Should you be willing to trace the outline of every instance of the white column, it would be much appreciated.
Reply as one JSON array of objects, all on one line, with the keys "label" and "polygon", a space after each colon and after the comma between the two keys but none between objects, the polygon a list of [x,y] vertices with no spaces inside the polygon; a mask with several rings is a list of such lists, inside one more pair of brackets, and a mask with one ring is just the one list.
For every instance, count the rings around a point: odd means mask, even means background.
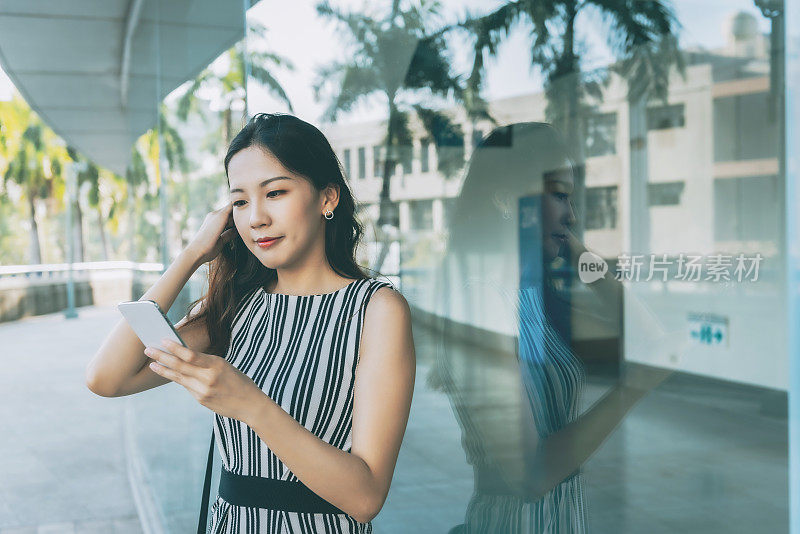
[{"label": "white column", "polygon": [[444,230],[443,211],[443,202],[441,198],[433,199],[432,210],[432,218],[433,230],[436,232],[440,232]]},{"label": "white column", "polygon": [[399,228],[400,232],[408,232],[410,227],[410,207],[408,201],[403,201],[399,203]]}]

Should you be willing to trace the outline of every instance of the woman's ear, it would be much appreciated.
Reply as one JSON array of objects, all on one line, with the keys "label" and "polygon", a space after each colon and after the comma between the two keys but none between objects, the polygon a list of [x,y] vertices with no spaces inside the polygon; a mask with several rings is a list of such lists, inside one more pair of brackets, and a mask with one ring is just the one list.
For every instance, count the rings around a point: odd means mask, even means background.
[{"label": "woman's ear", "polygon": [[325,189],[323,193],[323,208],[333,210],[338,206],[339,198],[339,186],[336,184],[329,184]]}]

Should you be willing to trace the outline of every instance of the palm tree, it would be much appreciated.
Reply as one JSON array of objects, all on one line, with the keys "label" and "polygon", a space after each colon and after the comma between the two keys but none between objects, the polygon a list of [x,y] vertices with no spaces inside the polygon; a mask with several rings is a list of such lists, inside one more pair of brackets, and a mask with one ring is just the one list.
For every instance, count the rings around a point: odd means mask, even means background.
[{"label": "palm tree", "polygon": [[[518,0],[507,2],[486,15],[469,17],[461,24],[475,37],[472,75],[479,81],[483,71],[484,54],[495,55],[499,44],[515,24],[527,23],[534,37],[532,47],[532,63],[540,67],[545,77],[545,90],[548,102],[546,116],[564,132],[577,160],[576,189],[579,212],[583,212],[583,168],[584,150],[582,117],[586,114],[585,96],[601,97],[601,86],[607,79],[603,72],[583,72],[577,46],[576,28],[578,16],[588,8],[594,8],[610,25],[609,42],[620,61],[611,69],[628,80],[628,97],[632,109],[643,111],[643,103],[650,98],[666,99],[670,67],[675,66],[683,74],[685,65],[679,52],[676,34],[679,24],[667,0]],[[640,140],[643,132],[636,132]],[[646,129],[643,136],[646,143]]]},{"label": "palm tree", "polygon": [[42,263],[42,255],[38,229],[36,199],[53,199],[55,191],[63,190],[64,182],[61,172],[61,161],[67,157],[64,151],[58,144],[56,135],[40,121],[40,120],[26,105],[27,113],[26,127],[18,141],[3,175],[4,189],[8,182],[14,182],[23,190],[28,206],[30,225],[30,261],[33,265]]},{"label": "palm tree", "polygon": [[[111,256],[106,231],[109,222],[116,227],[116,217],[119,209],[117,200],[112,194],[112,189],[119,189],[118,184],[123,180],[106,169],[102,169],[93,162],[85,158],[73,147],[66,147],[69,157],[79,168],[75,175],[76,191],[86,190],[86,200],[88,207],[97,212],[97,228],[99,233],[103,260],[108,260]],[[83,228],[83,210],[81,204],[80,197],[74,199],[73,210],[73,232],[75,247],[74,256],[78,262],[86,261],[86,252]],[[108,215],[104,214],[103,205],[108,205]]]},{"label": "palm tree", "polygon": [[104,261],[108,261],[111,255],[107,234],[108,226],[116,226],[116,220],[115,213],[118,208],[117,200],[112,193],[118,177],[106,169],[102,169],[91,163],[88,170],[90,174],[90,186],[87,192],[87,202],[89,207],[95,211],[97,218],[97,228],[100,236],[102,256]]},{"label": "palm tree", "polygon": [[[17,152],[22,141],[22,134],[29,120],[29,109],[22,99],[15,93],[12,99],[6,102],[0,102],[0,143],[0,177],[5,176],[10,159]],[[21,252],[20,241],[17,231],[19,227],[18,221],[22,216],[16,208],[4,180],[0,179],[3,191],[0,200],[0,255],[4,264],[20,264],[26,262],[25,254]]]},{"label": "palm tree", "polygon": [[[74,199],[73,210],[73,222],[72,229],[75,249],[74,256],[76,262],[85,262],[85,246],[83,232],[83,215],[79,196]],[[79,164],[83,169],[75,173],[75,191],[80,192],[83,181],[90,181],[91,177],[88,172],[89,162],[83,158],[73,147],[68,147],[67,151],[70,158],[74,164]],[[85,165],[80,165],[85,160]],[[73,202],[72,198],[67,201]]]},{"label": "palm tree", "polygon": [[137,241],[138,232],[136,227],[137,213],[141,213],[139,207],[142,189],[148,182],[148,177],[144,158],[135,143],[131,148],[131,159],[127,169],[125,177],[126,187],[126,200],[128,215],[128,235],[129,243],[127,255],[129,261],[135,262],[139,259]]},{"label": "palm tree", "polygon": [[[150,130],[140,138],[142,149],[145,154],[144,161],[148,162],[154,174],[157,178],[155,184],[159,189],[158,196],[161,206],[161,241],[162,263],[167,264],[169,260],[168,255],[168,227],[171,221],[170,213],[167,203],[167,196],[173,196],[167,191],[175,189],[174,182],[161,174],[162,170],[161,161],[166,162],[166,170],[168,174],[176,171],[184,177],[189,171],[189,163],[182,138],[174,126],[166,105],[162,103],[160,107],[160,115],[159,128]],[[181,217],[177,219],[179,226],[178,233],[182,233],[182,228],[186,223],[185,217]],[[162,181],[167,186],[162,188]],[[181,205],[173,205],[177,208]]]},{"label": "palm tree", "polygon": [[446,114],[418,103],[436,96],[464,101],[466,95],[458,77],[450,74],[450,62],[444,40],[442,27],[433,31],[430,26],[439,19],[440,5],[437,0],[423,0],[402,10],[399,0],[394,0],[383,17],[337,10],[326,2],[318,3],[317,10],[320,15],[333,19],[342,26],[353,45],[347,59],[327,66],[319,70],[314,89],[318,97],[331,79],[335,81],[334,94],[323,118],[333,123],[340,113],[350,111],[358,102],[378,94],[386,105],[386,133],[383,142],[385,149],[377,226],[382,247],[371,269],[379,271],[388,252],[391,236],[398,227],[398,208],[390,199],[390,180],[401,156],[410,150],[413,137],[409,123],[412,112],[419,118],[429,137],[438,146],[453,146],[461,148],[449,157],[439,157],[438,169],[450,176],[463,166],[463,131]]},{"label": "palm tree", "polygon": [[272,69],[282,67],[291,70],[295,68],[290,61],[276,54],[252,49],[254,43],[264,40],[267,30],[262,24],[248,21],[247,37],[226,52],[230,67],[226,74],[219,76],[210,68],[206,68],[189,86],[178,102],[177,115],[181,121],[186,121],[190,112],[198,110],[199,104],[197,94],[201,88],[211,88],[223,102],[221,138],[225,147],[230,143],[233,133],[233,119],[236,108],[245,109],[245,84],[248,78],[253,78],[266,88],[268,92],[284,102],[293,113],[293,107],[283,88],[271,72]]}]

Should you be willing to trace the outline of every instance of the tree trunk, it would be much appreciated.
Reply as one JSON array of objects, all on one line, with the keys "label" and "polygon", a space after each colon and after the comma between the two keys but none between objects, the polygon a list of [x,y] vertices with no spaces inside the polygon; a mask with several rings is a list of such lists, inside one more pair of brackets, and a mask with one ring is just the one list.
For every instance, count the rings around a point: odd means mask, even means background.
[{"label": "tree trunk", "polygon": [[108,261],[109,257],[107,239],[104,227],[104,219],[101,207],[98,203],[97,209],[98,223],[98,229],[100,234],[102,249],[103,261]]},{"label": "tree trunk", "polygon": [[232,126],[231,122],[231,116],[232,112],[230,108],[226,108],[223,112],[223,137],[225,141],[225,147],[222,148],[226,150],[231,141],[231,130]]},{"label": "tree trunk", "polygon": [[85,251],[83,234],[82,229],[82,213],[80,205],[80,202],[76,197],[74,205],[75,215],[73,232],[75,247],[75,262],[82,262],[86,261],[85,256]]},{"label": "tree trunk", "polygon": [[646,93],[637,100],[629,100],[629,159],[630,165],[629,182],[629,219],[628,223],[629,243],[629,249],[632,254],[648,254],[650,247],[650,213],[647,196],[648,172],[648,154],[646,114],[646,104],[647,98]]},{"label": "tree trunk", "polygon": [[380,249],[371,269],[380,272],[392,241],[392,236],[384,230],[383,225],[399,228],[399,218],[397,206],[391,203],[390,194],[390,185],[396,162],[392,148],[394,143],[395,133],[393,127],[396,110],[394,103],[394,98],[392,94],[389,99],[390,105],[389,115],[387,123],[386,152],[383,168],[382,186],[379,199],[379,215],[377,223],[377,237],[380,244]]},{"label": "tree trunk", "polygon": [[585,143],[581,129],[582,121],[580,115],[579,89],[578,85],[581,81],[581,75],[575,51],[575,25],[577,13],[577,2],[568,2],[567,7],[566,28],[564,38],[564,49],[567,77],[567,88],[566,131],[567,139],[575,158],[573,201],[576,211],[579,215],[577,223],[573,230],[578,240],[583,241],[585,214]]},{"label": "tree trunk", "polygon": [[30,253],[29,255],[31,264],[41,264],[42,262],[41,248],[38,233],[38,225],[36,219],[36,215],[34,198],[29,187],[28,196],[31,228],[30,229]]},{"label": "tree trunk", "polygon": [[136,234],[135,215],[136,211],[135,192],[131,183],[128,183],[127,198],[128,220],[128,237],[129,243],[127,256],[128,261],[135,262],[137,261],[136,243]]}]

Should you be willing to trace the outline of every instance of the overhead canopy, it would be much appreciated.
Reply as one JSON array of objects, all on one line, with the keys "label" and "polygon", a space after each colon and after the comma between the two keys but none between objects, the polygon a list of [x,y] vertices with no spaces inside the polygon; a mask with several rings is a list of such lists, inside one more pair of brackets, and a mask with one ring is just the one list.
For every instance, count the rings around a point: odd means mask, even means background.
[{"label": "overhead canopy", "polygon": [[[195,77],[219,55],[244,36],[244,3],[213,0],[47,0],[3,0],[0,4],[0,63],[27,102],[55,132],[97,164],[123,175],[128,164],[132,144],[142,134],[157,124],[157,103],[182,83]],[[247,0],[249,6],[258,0]]]}]

